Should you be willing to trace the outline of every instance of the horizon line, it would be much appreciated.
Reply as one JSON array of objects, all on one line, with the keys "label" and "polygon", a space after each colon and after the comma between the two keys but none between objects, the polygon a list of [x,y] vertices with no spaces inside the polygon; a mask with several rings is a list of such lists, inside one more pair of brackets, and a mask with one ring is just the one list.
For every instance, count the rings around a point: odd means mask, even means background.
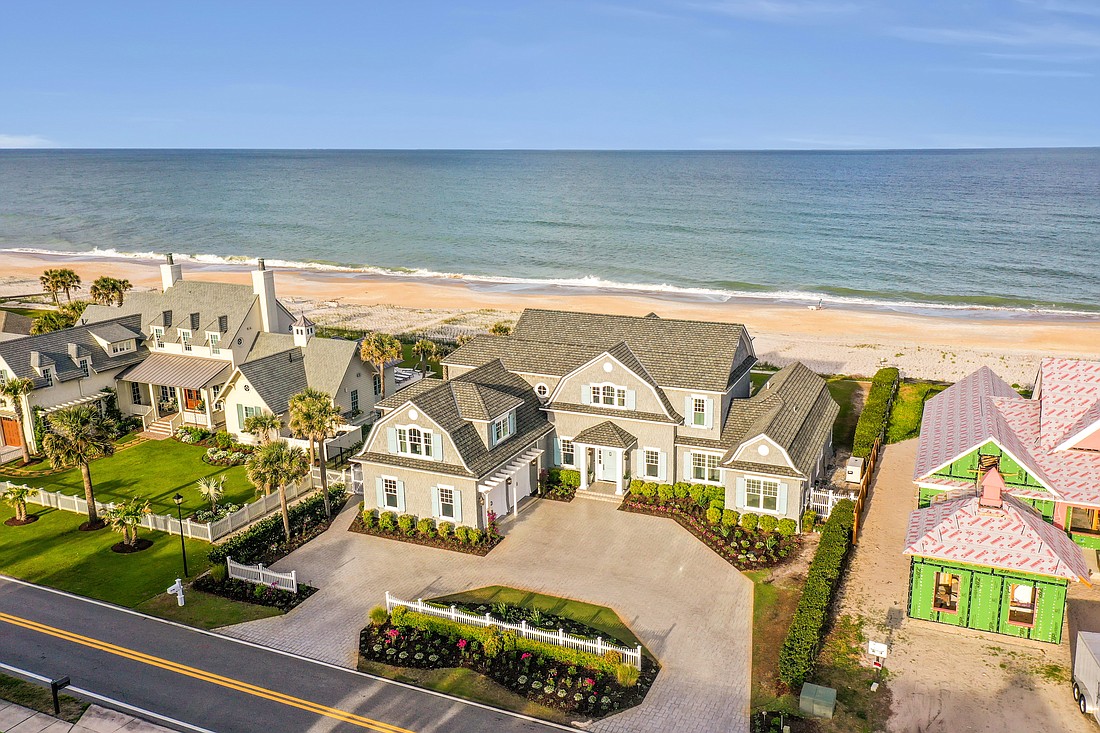
[{"label": "horizon line", "polygon": [[0,148],[0,154],[11,152],[95,152],[130,151],[185,152],[189,151],[218,152],[502,152],[563,153],[584,152],[607,153],[758,153],[813,152],[827,153],[914,152],[1018,151],[1035,150],[1100,150],[1099,143],[1090,145],[979,146],[893,147],[876,147],[764,148],[588,148],[584,147],[540,148],[444,148],[422,147],[363,148],[347,147],[105,147],[72,147],[52,146]]}]

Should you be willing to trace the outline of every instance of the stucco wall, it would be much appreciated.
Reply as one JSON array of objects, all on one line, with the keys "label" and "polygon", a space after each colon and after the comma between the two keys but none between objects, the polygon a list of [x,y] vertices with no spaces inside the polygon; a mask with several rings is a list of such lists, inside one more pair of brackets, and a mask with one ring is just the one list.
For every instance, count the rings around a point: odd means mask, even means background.
[{"label": "stucco wall", "polygon": [[[674,441],[675,435],[675,426],[665,423],[655,423],[626,419],[613,422],[638,439],[637,445],[628,452],[630,476],[640,478],[638,459],[640,449],[655,448],[666,454],[667,481],[672,483],[675,469]],[[583,430],[608,420],[605,416],[552,412],[547,416],[555,428],[552,438],[565,438],[572,439]],[[557,460],[556,441],[551,441],[549,447],[547,465],[556,465]]]},{"label": "stucco wall", "polygon": [[[450,436],[414,406],[409,405],[397,410],[392,411],[374,425],[364,447],[364,452],[373,452],[385,454],[389,454],[388,429],[398,426],[415,426],[442,435],[442,445],[443,449],[442,460],[438,462],[459,466],[463,465],[461,458]],[[412,411],[417,413],[416,420],[411,417]]]},{"label": "stucco wall", "polygon": [[[762,473],[725,469],[723,473],[724,484],[726,488],[725,506],[743,513],[748,512],[759,514],[769,514],[779,518],[789,518],[800,522],[804,492],[806,484],[802,479],[785,476],[778,476]],[[781,487],[786,487],[786,511],[782,512],[762,509],[748,506],[743,502],[737,502],[738,486],[738,480],[748,478],[758,478],[780,482]]]},{"label": "stucco wall", "polygon": [[635,395],[635,411],[658,414],[665,414],[665,409],[654,392],[654,388],[611,357],[603,357],[584,368],[569,375],[561,380],[555,400],[575,404],[586,403],[587,399],[584,393],[586,385],[608,383],[634,391]]},{"label": "stucco wall", "polygon": [[377,482],[379,478],[388,477],[404,482],[405,514],[411,514],[420,518],[433,517],[432,494],[431,488],[439,486],[450,486],[455,490],[456,500],[461,500],[461,520],[458,524],[483,528],[483,522],[480,515],[476,485],[472,479],[445,475],[377,464],[362,464],[364,479],[364,500],[366,508],[377,509],[381,511],[392,511],[391,509],[380,507],[377,500]]}]

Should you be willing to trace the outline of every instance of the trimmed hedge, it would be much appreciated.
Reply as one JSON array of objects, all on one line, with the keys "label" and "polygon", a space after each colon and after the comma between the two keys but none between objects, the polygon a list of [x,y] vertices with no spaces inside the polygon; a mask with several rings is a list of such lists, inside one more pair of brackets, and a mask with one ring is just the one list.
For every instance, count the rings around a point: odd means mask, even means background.
[{"label": "trimmed hedge", "polygon": [[875,440],[886,430],[890,409],[898,388],[900,375],[897,368],[890,367],[879,370],[874,376],[868,397],[858,420],[854,435],[852,456],[865,458],[869,456]]},{"label": "trimmed hedge", "polygon": [[829,612],[851,543],[851,535],[854,522],[854,503],[850,500],[842,500],[836,504],[822,529],[819,547],[809,569],[801,597],[779,655],[779,676],[793,690],[798,689],[812,672],[823,636]]},{"label": "trimmed hedge", "polygon": [[[326,529],[328,525],[326,518],[322,493],[318,491],[289,509],[291,539],[288,543],[285,538],[281,514],[277,513],[256,523],[250,528],[213,547],[208,554],[209,560],[215,564],[224,563],[227,557],[232,557],[235,562],[246,564],[262,563],[268,565],[291,552]],[[329,492],[332,516],[336,516],[347,499],[347,493],[343,485],[335,485]]]}]

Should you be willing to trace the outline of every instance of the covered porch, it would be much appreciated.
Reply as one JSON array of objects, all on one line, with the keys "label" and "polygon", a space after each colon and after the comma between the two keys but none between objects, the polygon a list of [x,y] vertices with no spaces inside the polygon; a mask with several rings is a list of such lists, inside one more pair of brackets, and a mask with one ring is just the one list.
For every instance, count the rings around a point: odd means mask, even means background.
[{"label": "covered porch", "polygon": [[172,429],[185,425],[214,430],[225,424],[224,409],[218,399],[220,391],[231,370],[231,364],[225,360],[167,354],[153,354],[146,360],[119,375],[120,408],[123,399],[129,400],[130,414],[141,416],[146,430],[155,424],[167,422]]},{"label": "covered porch", "polygon": [[637,438],[609,420],[581,431],[573,440],[576,453],[575,461],[580,475],[579,490],[586,491],[595,482],[607,482],[614,485],[616,495],[622,495],[625,490],[629,468],[629,453],[637,444]]},{"label": "covered porch", "polygon": [[482,527],[488,527],[490,511],[498,518],[516,515],[518,511],[521,501],[530,496],[541,469],[541,457],[545,451],[532,447],[517,456],[478,484],[479,513]]}]

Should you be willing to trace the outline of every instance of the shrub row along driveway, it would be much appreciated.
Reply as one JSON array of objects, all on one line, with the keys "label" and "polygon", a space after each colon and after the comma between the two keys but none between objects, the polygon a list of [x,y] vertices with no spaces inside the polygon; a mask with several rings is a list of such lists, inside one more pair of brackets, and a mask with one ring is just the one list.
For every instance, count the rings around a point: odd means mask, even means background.
[{"label": "shrub row along driveway", "polygon": [[505,585],[608,606],[616,610],[664,667],[643,705],[599,722],[590,729],[600,731],[748,731],[752,619],[752,583],[670,520],[618,512],[613,504],[579,500],[569,505],[541,500],[508,527],[506,540],[484,559],[345,531],[356,514],[354,501],[326,534],[274,565],[275,570],[297,569],[299,580],[322,589],[290,614],[220,629],[229,635],[344,666],[355,666],[358,636],[370,607],[382,603],[386,590],[406,599],[428,598],[491,585]]}]

